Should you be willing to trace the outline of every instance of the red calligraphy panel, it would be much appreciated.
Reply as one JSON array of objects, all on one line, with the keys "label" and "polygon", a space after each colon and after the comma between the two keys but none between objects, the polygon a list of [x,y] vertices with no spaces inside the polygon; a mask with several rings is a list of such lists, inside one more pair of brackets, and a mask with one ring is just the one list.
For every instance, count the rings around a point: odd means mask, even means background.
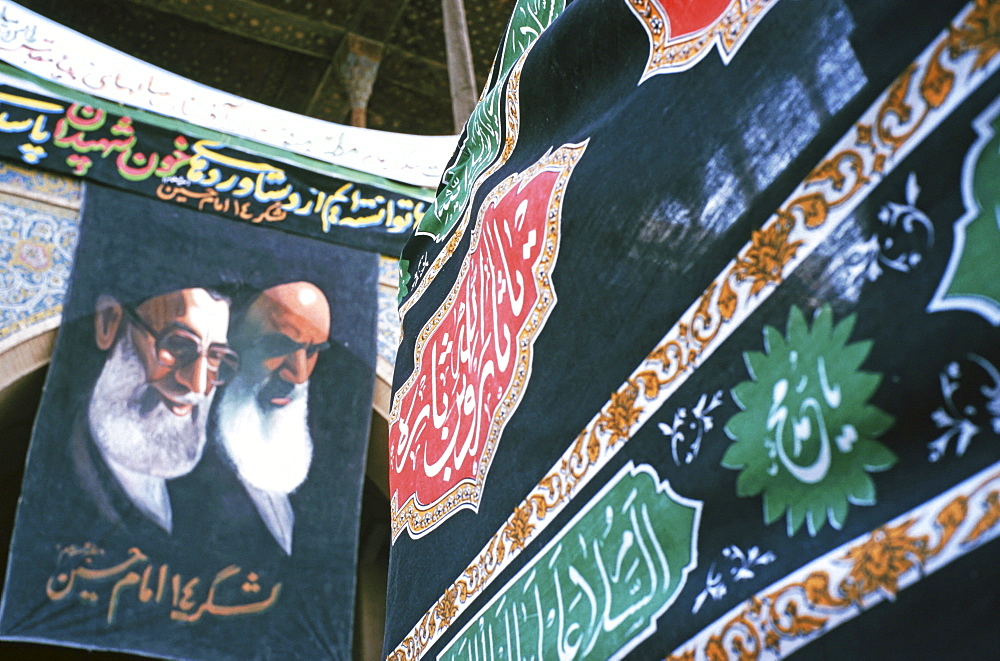
[{"label": "red calligraphy panel", "polygon": [[425,533],[462,507],[477,508],[492,457],[505,424],[516,409],[530,377],[532,346],[557,298],[550,277],[558,255],[562,195],[571,172],[586,146],[567,145],[498,185],[483,204],[469,250],[453,288],[438,311],[424,327],[416,341],[414,372],[396,394],[390,418],[389,456],[393,538],[405,528],[414,538]]},{"label": "red calligraphy panel", "polygon": [[658,0],[668,18],[670,38],[675,39],[704,30],[718,22],[724,12],[730,4],[730,0]]}]

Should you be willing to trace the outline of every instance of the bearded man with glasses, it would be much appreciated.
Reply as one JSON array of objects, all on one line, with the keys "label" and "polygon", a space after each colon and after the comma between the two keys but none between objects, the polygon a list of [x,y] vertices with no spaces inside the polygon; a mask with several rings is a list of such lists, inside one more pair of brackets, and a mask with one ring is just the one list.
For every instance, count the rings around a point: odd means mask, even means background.
[{"label": "bearded man with glasses", "polygon": [[115,523],[128,522],[128,503],[169,534],[173,528],[173,515],[166,481],[188,474],[201,459],[206,440],[206,423],[211,403],[218,387],[233,379],[239,367],[238,355],[228,346],[229,299],[203,288],[188,288],[156,296],[133,308],[109,295],[101,295],[96,301],[94,323],[96,345],[108,353],[87,407],[87,439],[79,427],[71,447],[77,475],[107,519]]}]

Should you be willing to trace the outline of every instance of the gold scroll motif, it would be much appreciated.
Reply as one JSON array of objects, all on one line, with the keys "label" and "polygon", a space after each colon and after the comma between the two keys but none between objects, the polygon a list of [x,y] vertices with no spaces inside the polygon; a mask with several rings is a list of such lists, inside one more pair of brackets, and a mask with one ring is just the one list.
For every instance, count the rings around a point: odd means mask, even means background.
[{"label": "gold scroll motif", "polygon": [[667,657],[666,661],[725,661],[738,659],[779,658],[886,599],[893,600],[900,590],[995,537],[1000,516],[1000,472],[995,465],[984,474],[973,477],[942,498],[935,499],[814,561],[745,602]]},{"label": "gold scroll motif", "polygon": [[645,69],[640,79],[640,84],[654,75],[685,71],[695,65],[710,52],[713,47],[717,47],[724,62],[728,63],[764,14],[776,4],[778,0],[733,0],[721,10],[715,21],[701,29],[689,34],[672,35],[668,13],[662,5],[664,0],[623,0],[643,25],[650,42],[650,51]]}]

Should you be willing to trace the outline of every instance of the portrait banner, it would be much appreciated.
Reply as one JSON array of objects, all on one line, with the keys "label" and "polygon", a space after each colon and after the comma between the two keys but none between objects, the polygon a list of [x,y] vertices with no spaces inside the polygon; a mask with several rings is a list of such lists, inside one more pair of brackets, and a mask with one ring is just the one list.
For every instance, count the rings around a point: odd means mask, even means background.
[{"label": "portrait banner", "polygon": [[389,659],[667,659],[671,661],[801,658],[991,658],[1000,654],[995,625],[1000,593],[1000,60],[997,0],[903,2],[752,0],[574,0],[566,4],[520,1],[509,29],[533,11],[540,27],[513,57],[497,59],[478,125],[470,124],[437,198],[402,253],[402,338],[397,356],[389,437],[391,545],[385,655]]},{"label": "portrait banner", "polygon": [[333,177],[244,152],[218,139],[198,138],[165,129],[83,103],[45,97],[4,84],[0,88],[0,157],[25,165],[42,168],[148,196],[173,204],[243,222],[274,227],[293,233],[397,257],[406,240],[429,206],[420,194],[404,194],[386,187]]},{"label": "portrait banner", "polygon": [[79,240],[61,328],[32,436],[10,552],[0,620],[0,638],[185,659],[349,658],[351,654],[359,513],[375,374],[378,254],[244,224],[148,198],[91,184],[87,187]]}]

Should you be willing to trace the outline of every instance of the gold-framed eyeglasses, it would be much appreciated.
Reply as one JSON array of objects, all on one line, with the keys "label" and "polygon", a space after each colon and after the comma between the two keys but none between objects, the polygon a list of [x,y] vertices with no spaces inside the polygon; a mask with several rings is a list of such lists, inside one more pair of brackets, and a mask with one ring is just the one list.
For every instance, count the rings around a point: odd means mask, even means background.
[{"label": "gold-framed eyeglasses", "polygon": [[131,323],[149,335],[154,341],[156,361],[162,366],[172,369],[181,369],[193,363],[202,355],[206,358],[209,380],[215,386],[221,386],[231,381],[239,370],[240,361],[239,355],[228,346],[220,344],[212,344],[203,348],[200,337],[185,329],[169,326],[159,332],[155,331],[133,310],[126,306],[122,306],[125,314]]}]

